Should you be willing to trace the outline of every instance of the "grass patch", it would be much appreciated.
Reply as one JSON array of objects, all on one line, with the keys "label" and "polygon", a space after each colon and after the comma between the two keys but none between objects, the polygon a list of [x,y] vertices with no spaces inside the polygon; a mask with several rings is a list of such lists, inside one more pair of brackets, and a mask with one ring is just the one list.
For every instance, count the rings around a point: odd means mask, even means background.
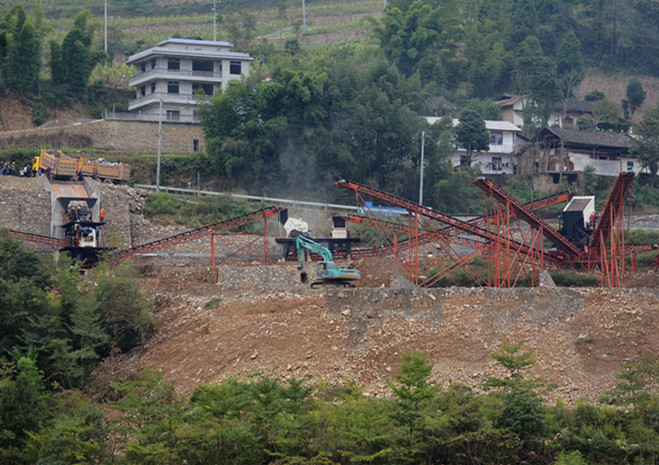
[{"label": "grass patch", "polygon": [[601,280],[600,276],[598,275],[586,273],[582,273],[566,270],[558,270],[549,272],[556,285],[562,287],[599,287]]},{"label": "grass patch", "polygon": [[222,299],[218,297],[219,298],[214,298],[204,304],[203,309],[204,310],[210,310],[215,308],[221,303]]},{"label": "grass patch", "polygon": [[[192,228],[212,224],[249,213],[261,207],[254,207],[246,202],[237,202],[223,196],[209,196],[175,195],[165,192],[155,193],[150,193],[146,198],[144,210],[144,216],[160,223],[177,224]],[[257,225],[247,225],[239,230],[245,231],[258,229]]]}]

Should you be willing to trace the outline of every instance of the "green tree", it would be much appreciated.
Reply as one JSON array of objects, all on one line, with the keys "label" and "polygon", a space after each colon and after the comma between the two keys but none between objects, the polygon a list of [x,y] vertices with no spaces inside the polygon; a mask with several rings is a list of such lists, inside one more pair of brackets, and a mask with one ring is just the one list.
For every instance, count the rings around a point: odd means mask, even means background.
[{"label": "green tree", "polygon": [[54,421],[36,434],[32,434],[26,448],[31,463],[50,464],[108,463],[112,461],[109,431],[103,412],[82,394],[76,391],[64,391],[53,398]]},{"label": "green tree", "polygon": [[[466,72],[467,60],[458,55],[458,44],[465,39],[465,29],[458,15],[458,9],[452,4],[433,5],[420,1],[415,1],[400,8],[396,7],[387,8],[384,18],[378,22],[374,22],[374,31],[380,42],[380,46],[386,57],[406,76],[410,76],[418,72],[423,83],[433,82],[453,86],[462,81]],[[451,82],[447,82],[447,76],[451,76]]]},{"label": "green tree", "polygon": [[7,55],[3,72],[3,76],[6,83],[14,93],[21,95],[30,95],[36,90],[41,66],[41,43],[35,31],[30,19],[28,18],[23,23],[21,27],[11,37],[7,51]]},{"label": "green tree", "polygon": [[475,110],[465,110],[460,114],[459,123],[456,128],[455,133],[455,140],[457,146],[466,150],[466,155],[469,167],[473,152],[488,151],[489,149],[490,137],[483,119]]},{"label": "green tree", "polygon": [[[106,264],[95,266],[92,276],[96,283],[94,290],[94,295],[104,328],[109,334],[113,343],[117,345],[121,350],[126,351],[144,342],[153,325],[153,320],[149,310],[149,300],[140,287],[137,270],[129,263],[124,262],[120,265],[112,268]],[[82,335],[89,331],[93,331],[94,336],[89,336],[88,342],[95,346],[101,346],[105,343],[102,335],[97,332],[96,317],[96,309],[90,307],[91,314],[81,315],[80,330]],[[84,360],[88,356],[81,354]]]},{"label": "green tree", "polygon": [[107,58],[107,54],[103,51],[93,51],[91,47],[94,34],[99,24],[89,23],[90,10],[83,10],[75,16],[73,27],[64,38],[61,45],[51,42],[51,70],[53,82],[57,85],[64,87],[74,95],[81,95],[87,87],[92,70],[98,63]]},{"label": "green tree", "polygon": [[535,442],[542,436],[546,429],[544,418],[545,412],[541,397],[534,389],[542,383],[538,379],[526,379],[523,371],[535,363],[532,350],[520,353],[523,342],[516,343],[502,343],[500,352],[492,353],[491,357],[501,366],[509,371],[509,376],[502,378],[488,377],[485,382],[486,386],[503,388],[501,415],[497,419],[496,425],[514,433],[524,444],[528,448],[533,447]]},{"label": "green tree", "polygon": [[433,366],[419,351],[408,350],[400,354],[403,360],[399,365],[400,373],[393,375],[394,381],[387,382],[397,400],[395,407],[393,418],[399,427],[395,463],[407,463],[414,464],[423,462],[432,463],[434,458],[441,453],[441,449],[446,439],[445,428],[448,420],[442,413],[435,410],[432,406],[439,389],[434,383],[429,381]]},{"label": "green tree", "polygon": [[44,290],[49,284],[49,278],[45,269],[35,254],[25,251],[21,241],[11,236],[6,229],[0,229],[0,262],[4,264],[0,269],[0,351],[3,353],[17,346],[24,348],[33,343],[38,350],[45,345],[44,332],[26,333],[30,324],[39,315],[45,315],[49,313],[49,304]]},{"label": "green tree", "polygon": [[587,465],[587,462],[583,458],[579,451],[573,451],[569,452],[563,451],[558,454],[557,459],[553,463],[553,465]]},{"label": "green tree", "polygon": [[127,462],[132,463],[172,464],[181,463],[181,458],[177,454],[176,448],[177,440],[177,430],[182,424],[182,405],[174,389],[163,381],[161,372],[148,370],[139,373],[138,379],[112,385],[122,395],[121,399],[114,403],[113,408],[122,413],[115,422],[113,433],[123,438]]},{"label": "green tree", "polygon": [[[38,432],[49,420],[48,400],[43,385],[43,374],[37,367],[35,361],[21,356],[17,362],[18,373],[15,379],[6,381],[0,384],[0,453],[8,454],[16,459],[30,434]],[[6,456],[4,460],[10,460]]]},{"label": "green tree", "polygon": [[489,99],[471,99],[466,105],[465,109],[469,109],[477,111],[484,120],[499,120],[500,108],[493,100]]},{"label": "green tree", "polygon": [[567,113],[567,105],[568,99],[572,98],[576,89],[583,80],[585,75],[583,58],[581,50],[581,45],[574,31],[570,30],[563,38],[559,46],[557,53],[557,73],[559,81],[559,85],[563,101],[563,116],[565,117]]},{"label": "green tree", "polygon": [[532,135],[535,130],[546,125],[554,104],[560,97],[557,75],[556,65],[552,59],[544,55],[538,38],[534,36],[528,36],[520,46],[515,63],[515,72],[520,93],[528,93],[529,97],[524,104],[523,112],[525,132]]},{"label": "green tree", "polygon": [[643,103],[646,97],[646,93],[639,79],[637,78],[632,78],[628,83],[626,90],[626,98],[623,102],[623,110],[625,110],[625,117],[631,119],[632,119],[635,112]]},{"label": "green tree", "polygon": [[599,122],[616,123],[619,119],[621,114],[619,106],[610,98],[606,97],[600,100],[599,100],[594,103],[593,111],[593,115],[595,119]]},{"label": "green tree", "polygon": [[638,136],[635,140],[632,151],[639,159],[642,167],[650,176],[650,186],[654,187],[655,178],[659,169],[659,106],[656,109],[646,112],[643,118],[636,126],[636,133]]}]

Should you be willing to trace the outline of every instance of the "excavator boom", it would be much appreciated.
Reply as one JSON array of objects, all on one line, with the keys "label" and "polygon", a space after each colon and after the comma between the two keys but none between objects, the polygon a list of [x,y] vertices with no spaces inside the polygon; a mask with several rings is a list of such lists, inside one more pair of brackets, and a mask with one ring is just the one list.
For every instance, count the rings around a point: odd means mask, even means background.
[{"label": "excavator boom", "polygon": [[[359,280],[361,276],[358,270],[347,268],[338,268],[334,262],[333,257],[330,250],[309,238],[299,235],[296,240],[298,266],[298,270],[302,271],[304,268],[304,262],[305,252],[308,251],[319,255],[324,259],[317,266],[316,279],[311,282],[311,287],[327,286],[340,287],[354,287],[353,281]],[[307,282],[307,276],[306,272],[302,272],[301,277],[302,282]]]}]

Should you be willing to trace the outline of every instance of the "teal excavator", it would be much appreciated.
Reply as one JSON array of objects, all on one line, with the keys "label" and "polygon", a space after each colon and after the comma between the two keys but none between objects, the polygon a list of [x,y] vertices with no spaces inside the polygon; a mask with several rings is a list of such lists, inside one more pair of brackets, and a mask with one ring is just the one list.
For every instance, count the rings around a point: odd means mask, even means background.
[{"label": "teal excavator", "polygon": [[306,284],[308,280],[307,272],[303,272],[306,250],[321,256],[323,260],[317,264],[316,278],[310,284],[312,288],[324,286],[329,287],[355,287],[354,281],[359,280],[361,276],[358,270],[346,268],[338,268],[334,262],[332,254],[330,250],[307,237],[298,234],[296,241],[298,268],[301,272],[301,281]]}]

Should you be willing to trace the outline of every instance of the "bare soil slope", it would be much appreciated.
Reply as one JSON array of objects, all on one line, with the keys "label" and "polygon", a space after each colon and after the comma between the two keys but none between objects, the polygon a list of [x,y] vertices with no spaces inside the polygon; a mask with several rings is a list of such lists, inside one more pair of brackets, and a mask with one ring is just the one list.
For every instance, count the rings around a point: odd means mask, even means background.
[{"label": "bare soil slope", "polygon": [[380,288],[378,281],[395,266],[387,260],[371,260],[370,287],[345,290],[275,289],[237,289],[223,288],[214,283],[215,272],[209,268],[182,270],[170,269],[145,281],[155,299],[155,332],[144,346],[108,362],[102,367],[108,377],[128,377],[143,369],[161,370],[166,380],[187,396],[201,383],[221,382],[231,377],[244,377],[259,371],[285,378],[291,376],[338,383],[347,378],[356,380],[369,395],[385,396],[390,394],[386,382],[395,371],[402,351],[409,348],[420,350],[435,364],[432,377],[439,382],[460,381],[477,387],[487,376],[504,375],[488,356],[503,341],[525,341],[525,349],[534,349],[537,361],[531,372],[558,385],[553,395],[573,402],[582,396],[592,400],[616,384],[615,374],[621,371],[623,363],[636,362],[646,352],[659,353],[659,291],[652,289],[483,289],[457,288],[428,290]]}]

